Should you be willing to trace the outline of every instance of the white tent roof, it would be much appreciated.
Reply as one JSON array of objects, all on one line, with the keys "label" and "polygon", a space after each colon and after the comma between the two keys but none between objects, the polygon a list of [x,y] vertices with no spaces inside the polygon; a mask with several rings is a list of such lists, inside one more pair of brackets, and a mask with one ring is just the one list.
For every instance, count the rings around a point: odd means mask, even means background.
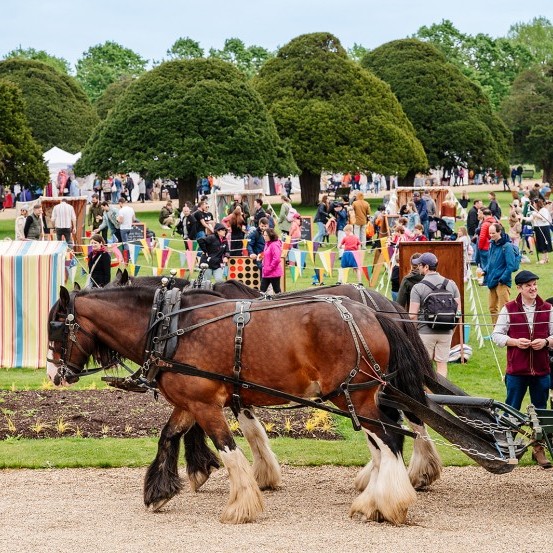
[{"label": "white tent roof", "polygon": [[57,147],[54,147],[49,150],[43,154],[45,162],[49,165],[71,165],[75,164],[77,160],[81,157],[81,153],[72,154],[61,149]]}]

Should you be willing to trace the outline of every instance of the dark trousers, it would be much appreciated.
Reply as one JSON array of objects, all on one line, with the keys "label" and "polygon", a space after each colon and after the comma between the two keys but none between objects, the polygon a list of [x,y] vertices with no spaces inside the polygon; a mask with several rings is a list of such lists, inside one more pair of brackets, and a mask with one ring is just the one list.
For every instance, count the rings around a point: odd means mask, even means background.
[{"label": "dark trousers", "polygon": [[71,228],[57,228],[55,229],[56,233],[56,240],[61,241],[63,237],[71,249],[73,246],[71,235]]},{"label": "dark trousers", "polygon": [[272,285],[273,290],[275,294],[277,294],[281,292],[280,282],[281,278],[280,277],[268,278],[263,277],[261,281],[260,291],[264,293],[265,292],[266,292],[270,284]]},{"label": "dark trousers", "polygon": [[505,382],[507,390],[507,394],[506,403],[519,411],[525,394],[529,389],[531,402],[537,409],[545,409],[547,406],[547,401],[549,393],[550,383],[550,375],[540,376],[527,376],[506,374],[505,378]]}]

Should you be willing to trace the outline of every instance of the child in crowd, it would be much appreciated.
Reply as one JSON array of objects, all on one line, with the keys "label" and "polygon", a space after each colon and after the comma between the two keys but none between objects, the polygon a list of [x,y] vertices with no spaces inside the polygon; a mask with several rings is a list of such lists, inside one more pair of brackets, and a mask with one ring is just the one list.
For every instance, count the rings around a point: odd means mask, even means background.
[{"label": "child in crowd", "polygon": [[[345,235],[339,243],[339,248],[343,250],[343,254],[341,258],[341,268],[358,268],[357,263],[353,252],[361,249],[361,242],[359,237],[353,234],[353,225],[349,224],[344,227]],[[341,276],[339,282],[341,282],[342,278]],[[361,281],[360,275],[358,280]],[[340,274],[344,274],[342,270]]]}]

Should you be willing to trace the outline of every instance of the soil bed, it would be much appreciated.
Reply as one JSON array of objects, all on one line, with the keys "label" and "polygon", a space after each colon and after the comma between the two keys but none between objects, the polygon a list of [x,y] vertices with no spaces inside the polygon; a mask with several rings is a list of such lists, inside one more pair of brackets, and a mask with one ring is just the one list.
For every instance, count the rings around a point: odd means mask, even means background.
[{"label": "soil bed", "polygon": [[[158,436],[173,408],[160,396],[156,402],[150,393],[143,394],[116,390],[45,390],[41,391],[0,391],[0,440],[10,436],[18,436],[24,438],[48,438],[66,436],[99,437],[135,437]],[[265,409],[256,409],[256,413],[264,425],[269,437],[284,436],[300,438],[341,439],[332,427],[331,420],[325,413],[308,409],[279,410]],[[240,434],[231,412],[227,410],[227,418],[236,434]]]}]

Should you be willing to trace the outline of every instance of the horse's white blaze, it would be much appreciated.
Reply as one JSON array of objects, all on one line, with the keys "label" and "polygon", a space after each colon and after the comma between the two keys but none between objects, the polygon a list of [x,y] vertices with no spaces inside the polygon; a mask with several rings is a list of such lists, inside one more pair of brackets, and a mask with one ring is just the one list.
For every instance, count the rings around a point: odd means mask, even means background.
[{"label": "horse's white blaze", "polygon": [[219,452],[222,460],[229,473],[230,487],[229,500],[221,516],[221,522],[234,524],[254,521],[258,515],[263,511],[263,499],[259,488],[255,480],[252,469],[242,451],[238,448],[232,451],[227,447]]},{"label": "horse's white blaze", "polygon": [[[432,441],[417,437],[414,442],[413,454],[410,461],[408,471],[409,477],[412,484],[415,489],[422,489],[428,486],[440,478],[442,469],[441,459],[433,442]],[[426,428],[421,426],[410,423],[413,429],[424,437],[428,436]]]},{"label": "horse's white blaze", "polygon": [[[58,366],[53,363],[49,361],[47,361],[46,366],[46,370],[48,377],[52,383],[53,381],[54,383],[54,379],[58,372]],[[50,348],[48,351],[47,358],[52,359],[54,354],[52,350]],[[63,381],[59,384],[63,385],[67,385],[68,384],[64,381]]]},{"label": "horse's white blaze", "polygon": [[239,424],[242,431],[251,448],[253,457],[253,473],[258,484],[261,489],[278,489],[281,485],[281,470],[276,456],[270,447],[270,443],[266,433],[261,424],[251,409],[247,409],[253,418],[249,418],[242,410],[238,417]]},{"label": "horse's white blaze", "polygon": [[401,524],[405,522],[408,508],[416,501],[416,493],[410,481],[401,455],[394,455],[389,447],[374,434],[365,430],[377,444],[380,451],[380,464],[377,475],[374,466],[371,472],[371,478],[365,490],[353,502],[350,514],[360,513],[370,520],[378,520],[383,519],[396,524]]}]

